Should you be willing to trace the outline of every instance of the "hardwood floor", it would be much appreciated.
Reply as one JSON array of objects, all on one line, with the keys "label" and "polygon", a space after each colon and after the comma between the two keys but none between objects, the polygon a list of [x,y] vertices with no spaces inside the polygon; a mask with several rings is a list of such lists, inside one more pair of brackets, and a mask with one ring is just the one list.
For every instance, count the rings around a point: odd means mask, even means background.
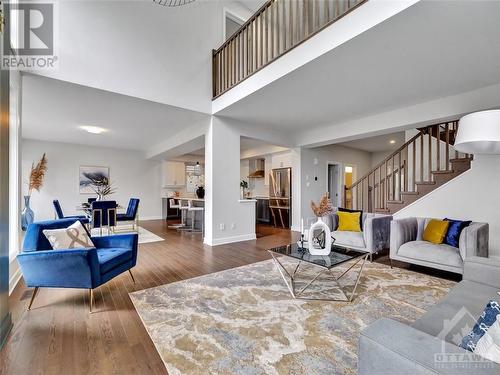
[{"label": "hardwood floor", "polygon": [[[128,296],[129,292],[140,290],[269,259],[266,249],[298,239],[298,234],[285,230],[264,226],[258,227],[259,239],[215,247],[203,246],[200,234],[179,233],[169,228],[163,220],[142,222],[141,226],[164,238],[164,241],[139,245],[138,263],[133,270],[136,285],[128,273],[124,273],[94,291],[94,313],[89,314],[88,290],[41,288],[34,302],[32,310],[28,312],[27,307],[34,289],[24,287],[22,280],[9,298],[14,324],[14,329],[0,355],[0,374],[152,374],[167,374],[166,370]],[[458,281],[461,276],[395,262],[395,266]],[[376,256],[375,262],[389,264],[388,255],[384,253]]]},{"label": "hardwood floor", "polygon": [[128,273],[124,273],[94,291],[94,313],[89,314],[88,290],[40,288],[31,311],[26,309],[34,289],[25,287],[21,280],[9,299],[15,328],[0,355],[0,374],[167,374],[166,370],[128,296],[130,292],[190,278],[252,263],[270,258],[265,249],[290,242],[295,235],[290,231],[264,227],[257,231],[265,235],[256,240],[214,247],[203,246],[200,234],[179,233],[169,228],[163,220],[142,222],[141,226],[164,238],[165,241],[139,245],[138,263],[133,270],[136,285]]}]

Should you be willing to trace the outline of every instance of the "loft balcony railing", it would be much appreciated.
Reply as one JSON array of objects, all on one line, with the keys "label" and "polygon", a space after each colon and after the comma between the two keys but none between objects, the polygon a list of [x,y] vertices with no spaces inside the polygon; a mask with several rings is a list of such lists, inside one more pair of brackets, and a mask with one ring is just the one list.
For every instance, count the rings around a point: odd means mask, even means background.
[{"label": "loft balcony railing", "polygon": [[308,39],[320,31],[338,20],[368,0],[269,0],[237,31],[219,48],[213,51],[212,66],[213,98],[216,98]]}]

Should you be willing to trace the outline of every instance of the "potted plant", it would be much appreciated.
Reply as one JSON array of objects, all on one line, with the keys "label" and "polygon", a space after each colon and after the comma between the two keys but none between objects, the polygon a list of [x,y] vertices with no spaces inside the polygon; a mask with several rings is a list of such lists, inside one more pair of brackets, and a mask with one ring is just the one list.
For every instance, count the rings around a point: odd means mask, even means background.
[{"label": "potted plant", "polygon": [[241,180],[240,183],[240,199],[245,199],[245,196],[246,190],[248,187],[248,182],[244,180]]},{"label": "potted plant", "polygon": [[24,196],[24,200],[25,206],[21,213],[21,227],[24,232],[29,224],[33,223],[34,219],[34,213],[30,207],[30,199],[33,192],[35,190],[39,192],[43,184],[44,177],[47,170],[47,161],[45,152],[42,157],[36,166],[32,164],[29,176],[28,187],[28,193]]}]

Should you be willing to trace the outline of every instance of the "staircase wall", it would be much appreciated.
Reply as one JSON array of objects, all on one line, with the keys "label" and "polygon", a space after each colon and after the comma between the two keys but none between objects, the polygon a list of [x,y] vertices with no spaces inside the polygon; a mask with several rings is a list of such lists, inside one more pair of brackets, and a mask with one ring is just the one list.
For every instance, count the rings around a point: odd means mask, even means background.
[{"label": "staircase wall", "polygon": [[500,156],[494,155],[475,155],[472,164],[471,169],[426,195],[412,204],[395,213],[393,218],[418,217],[426,217],[466,219],[477,221],[486,222],[490,224],[489,233],[490,255],[500,257]]}]

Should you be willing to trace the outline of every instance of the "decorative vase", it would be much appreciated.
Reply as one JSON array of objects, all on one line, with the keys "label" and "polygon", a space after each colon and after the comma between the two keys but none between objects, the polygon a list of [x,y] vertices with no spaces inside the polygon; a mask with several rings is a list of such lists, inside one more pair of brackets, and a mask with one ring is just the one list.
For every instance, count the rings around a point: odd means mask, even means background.
[{"label": "decorative vase", "polygon": [[26,231],[29,224],[33,223],[34,219],[34,212],[31,210],[30,205],[30,196],[28,195],[24,197],[24,202],[25,206],[22,211],[21,214],[21,227],[23,231]]},{"label": "decorative vase", "polygon": [[245,188],[241,187],[240,190],[240,198],[241,200],[245,199]]},{"label": "decorative vase", "polygon": [[329,255],[331,251],[332,240],[331,239],[331,231],[329,227],[323,220],[321,217],[318,217],[317,221],[310,226],[308,237],[309,251],[311,255]]},{"label": "decorative vase", "polygon": [[199,186],[196,190],[196,194],[199,199],[203,199],[205,195],[205,190],[203,186]]}]

